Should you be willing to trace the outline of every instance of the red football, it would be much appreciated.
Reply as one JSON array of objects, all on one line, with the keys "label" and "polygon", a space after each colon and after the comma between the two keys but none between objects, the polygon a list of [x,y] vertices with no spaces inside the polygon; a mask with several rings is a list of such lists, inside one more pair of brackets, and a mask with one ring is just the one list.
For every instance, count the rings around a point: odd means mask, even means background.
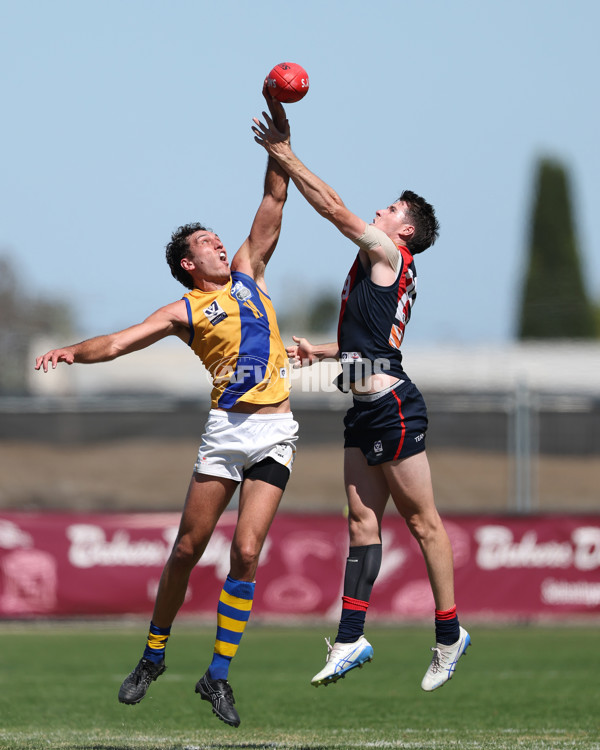
[{"label": "red football", "polygon": [[266,81],[269,91],[274,98],[283,103],[290,103],[297,102],[305,96],[309,88],[309,80],[308,75],[304,68],[296,63],[288,62],[284,62],[275,66],[268,75]]}]

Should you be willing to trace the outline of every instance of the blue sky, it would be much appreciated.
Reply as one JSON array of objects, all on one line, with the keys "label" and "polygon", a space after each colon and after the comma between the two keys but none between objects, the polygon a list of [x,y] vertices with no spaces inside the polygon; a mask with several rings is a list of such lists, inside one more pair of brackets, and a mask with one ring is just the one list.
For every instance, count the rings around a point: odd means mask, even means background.
[{"label": "blue sky", "polygon": [[[266,154],[252,139],[251,118],[262,111],[261,83],[273,64],[289,59],[304,65],[312,83],[306,99],[287,108],[295,151],[306,164],[337,190],[350,209],[369,221],[406,187],[422,194],[435,205],[443,230],[438,244],[418,258],[419,296],[406,338],[417,343],[493,343],[511,341],[521,286],[535,161],[542,155],[561,159],[570,170],[580,246],[589,294],[600,299],[600,228],[595,216],[600,196],[600,99],[598,95],[600,4],[594,0],[439,0],[305,1],[301,3],[235,0],[212,3],[189,0],[0,0],[0,90],[2,98],[0,192],[0,249],[16,258],[29,293],[70,300],[82,338],[128,326],[184,293],[164,262],[164,246],[176,226],[199,219],[219,233],[231,256],[245,238],[261,196]],[[311,302],[318,292],[340,290],[355,249],[313,211],[292,186],[279,247],[267,271],[268,288],[278,309]]]}]

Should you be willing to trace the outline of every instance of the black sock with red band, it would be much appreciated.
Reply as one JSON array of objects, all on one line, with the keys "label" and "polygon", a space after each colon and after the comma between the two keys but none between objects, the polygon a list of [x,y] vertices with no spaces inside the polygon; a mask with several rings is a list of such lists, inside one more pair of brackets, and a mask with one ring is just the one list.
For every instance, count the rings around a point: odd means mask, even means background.
[{"label": "black sock with red band", "polygon": [[435,610],[435,624],[436,642],[445,645],[452,645],[460,638],[459,621],[456,612],[456,604],[450,610]]},{"label": "black sock with red band", "polygon": [[336,642],[351,643],[357,640],[364,632],[365,619],[372,588],[380,569],[382,557],[382,544],[358,546],[350,547],[346,564],[342,612]]}]

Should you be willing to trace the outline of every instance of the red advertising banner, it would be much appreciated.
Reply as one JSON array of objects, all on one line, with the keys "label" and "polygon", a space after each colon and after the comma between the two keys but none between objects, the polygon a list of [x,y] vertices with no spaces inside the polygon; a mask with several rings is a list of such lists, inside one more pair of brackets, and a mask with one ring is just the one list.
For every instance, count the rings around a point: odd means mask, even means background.
[{"label": "red advertising banner", "polygon": [[[0,513],[0,618],[137,614],[150,616],[160,575],[177,533],[179,514],[62,514]],[[600,614],[600,516],[457,516],[444,519],[454,550],[457,603],[462,617],[529,618]],[[348,544],[346,522],[342,516],[281,514],[276,517],[263,552],[257,577],[254,616],[309,616],[338,618]],[[372,595],[369,617],[408,620],[432,616],[433,602],[421,554],[400,516],[385,516],[383,530],[383,564]],[[233,510],[223,516],[204,555],[192,574],[183,613],[214,614],[222,585],[229,568],[229,549],[237,515]]]}]

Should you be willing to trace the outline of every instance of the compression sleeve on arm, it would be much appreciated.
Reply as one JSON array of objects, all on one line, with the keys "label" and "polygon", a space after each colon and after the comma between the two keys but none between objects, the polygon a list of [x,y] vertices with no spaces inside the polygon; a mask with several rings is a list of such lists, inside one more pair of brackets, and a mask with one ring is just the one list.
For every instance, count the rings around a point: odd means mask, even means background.
[{"label": "compression sleeve on arm", "polygon": [[400,254],[397,247],[389,237],[381,230],[368,223],[365,230],[362,235],[352,241],[362,249],[368,252],[380,247],[382,247],[390,264],[395,272],[399,269]]}]

